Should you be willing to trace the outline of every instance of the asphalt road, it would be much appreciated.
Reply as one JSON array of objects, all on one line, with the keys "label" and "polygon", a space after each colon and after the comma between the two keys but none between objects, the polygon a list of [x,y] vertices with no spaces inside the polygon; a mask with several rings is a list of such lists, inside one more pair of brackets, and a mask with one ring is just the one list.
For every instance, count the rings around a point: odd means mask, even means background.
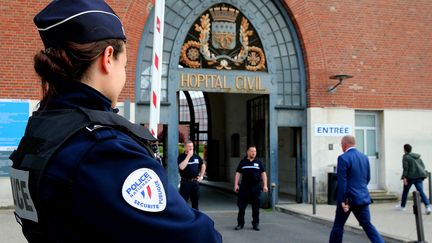
[{"label": "asphalt road", "polygon": [[[224,243],[238,243],[240,242],[253,243],[315,243],[328,242],[328,238],[331,230],[329,226],[310,221],[291,215],[280,212],[262,209],[260,212],[260,226],[261,230],[258,232],[253,230],[251,223],[252,219],[251,215],[252,211],[249,205],[246,211],[245,220],[246,224],[244,229],[239,231],[235,231],[237,213],[236,196],[223,190],[201,186],[201,191],[200,210],[209,215],[215,222],[216,229],[222,234]],[[364,243],[369,241],[366,235],[352,232],[346,231],[344,235],[344,242],[355,243]]]},{"label": "asphalt road", "polygon": [[[231,193],[218,189],[202,186],[201,191],[200,210],[207,214],[214,220],[216,229],[222,234],[225,243],[237,243],[241,242],[252,243],[311,243],[328,242],[328,238],[331,228],[328,226],[309,221],[298,217],[275,211],[261,209],[260,214],[260,226],[261,230],[259,232],[252,230],[251,221],[251,209],[249,205],[247,209],[245,219],[246,224],[244,229],[239,231],[235,231],[237,213],[236,200],[236,196]],[[26,242],[20,230],[20,227],[16,222],[13,215],[12,210],[0,210],[0,243],[24,243]],[[355,243],[360,243],[369,242],[365,235],[352,232],[345,232],[344,238],[344,242]]]}]

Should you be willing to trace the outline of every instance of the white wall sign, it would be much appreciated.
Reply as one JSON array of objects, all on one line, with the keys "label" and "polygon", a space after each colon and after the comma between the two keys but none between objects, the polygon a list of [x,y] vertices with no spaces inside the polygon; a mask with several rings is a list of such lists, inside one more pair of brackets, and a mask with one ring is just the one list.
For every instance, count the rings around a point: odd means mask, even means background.
[{"label": "white wall sign", "polygon": [[315,135],[318,136],[343,136],[352,134],[352,128],[350,125],[330,124],[315,124]]}]

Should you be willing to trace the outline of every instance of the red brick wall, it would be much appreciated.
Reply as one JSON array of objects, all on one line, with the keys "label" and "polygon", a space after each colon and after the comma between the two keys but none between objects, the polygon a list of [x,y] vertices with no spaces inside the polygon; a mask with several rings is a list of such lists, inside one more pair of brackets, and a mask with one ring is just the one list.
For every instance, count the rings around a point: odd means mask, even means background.
[{"label": "red brick wall", "polygon": [[[36,28],[33,22],[33,18],[41,9],[47,5],[50,1],[20,0],[22,1],[1,0],[0,3],[0,75],[0,98],[29,99],[39,99],[41,94],[40,89],[39,80],[33,68],[33,57],[43,46]],[[144,0],[134,0],[130,1],[122,0],[109,0],[107,1],[120,17],[122,19],[128,39],[127,44],[128,54],[127,82],[119,100],[127,98],[133,101],[135,93],[134,89],[136,62],[139,43],[145,22],[149,13],[153,5],[150,1]]]},{"label": "red brick wall", "polygon": [[[409,108],[432,109],[432,29],[430,25],[432,21],[432,1],[427,0],[411,1],[369,1],[346,0],[342,1],[290,0],[285,0],[286,5],[289,9],[304,47],[308,84],[308,107],[322,107],[343,106],[355,108],[380,109],[385,108]],[[350,74],[355,76],[338,88],[337,92],[333,94],[328,93],[325,89],[338,82],[329,79],[329,76],[342,73]]]},{"label": "red brick wall", "polygon": [[151,10],[152,10],[154,1],[144,0],[134,0],[130,1],[118,0],[107,1],[114,10],[120,17],[123,23],[128,40],[127,41],[128,62],[127,69],[127,79],[126,84],[120,96],[120,100],[128,99],[134,102],[135,98],[135,89],[136,69],[139,45],[147,18]]},{"label": "red brick wall", "polygon": [[42,47],[40,39],[32,20],[37,10],[42,8],[45,4],[40,1],[1,1],[0,12],[0,98],[34,99],[38,99],[40,94],[40,89],[38,84],[38,80],[33,68],[33,57],[37,50]]},{"label": "red brick wall", "polygon": [[[373,109],[394,108],[409,108],[432,109],[432,30],[429,26],[432,21],[432,1],[427,0],[407,1],[379,1],[369,0],[365,1],[349,0],[340,1],[294,0],[285,0],[286,6],[296,26],[304,51],[308,85],[308,107],[327,107],[338,106]],[[33,70],[33,55],[43,47],[32,20],[34,15],[50,1],[21,0],[21,1],[0,0],[0,98],[39,99],[40,95],[39,81]],[[127,83],[120,99],[130,98],[133,102],[135,95],[135,75],[139,44],[146,19],[153,5],[150,0],[107,0],[123,21],[128,39],[128,56]],[[341,86],[332,95],[326,91],[329,86],[336,84],[337,80],[330,80],[329,76],[342,73],[355,75]]]}]

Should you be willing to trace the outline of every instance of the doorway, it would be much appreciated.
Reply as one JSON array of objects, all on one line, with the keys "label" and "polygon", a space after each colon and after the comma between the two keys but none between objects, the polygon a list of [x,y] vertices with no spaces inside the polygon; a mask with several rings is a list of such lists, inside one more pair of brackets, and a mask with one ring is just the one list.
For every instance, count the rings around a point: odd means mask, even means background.
[{"label": "doorway", "polygon": [[279,196],[279,203],[286,203],[293,202],[302,203],[302,192],[301,173],[301,127],[278,127],[278,160]]},{"label": "doorway", "polygon": [[370,181],[368,185],[368,189],[372,190],[376,189],[380,189],[380,184],[379,179],[380,173],[380,160],[378,143],[378,114],[370,112],[356,112],[355,117],[355,128],[356,146],[358,150],[367,155],[370,163],[370,172],[371,176]]},{"label": "doorway", "polygon": [[179,123],[178,127],[179,139],[179,154],[183,153],[184,150],[183,145],[187,140],[191,140],[194,144],[195,153],[199,155],[206,163],[207,157],[206,149],[208,141],[208,110],[205,93],[200,91],[178,91],[178,105]]},{"label": "doorway", "polygon": [[[207,163],[206,178],[209,181],[218,182],[233,182],[235,171],[239,162],[246,154],[247,147],[254,144],[257,148],[257,157],[268,167],[269,156],[268,151],[269,136],[268,95],[223,93],[211,92],[202,92],[202,100],[198,94],[194,99],[192,96],[192,91],[179,91],[179,100],[179,138],[181,138],[181,133],[185,133],[184,137],[193,141],[198,145],[203,144],[203,155],[200,148],[198,152]],[[198,116],[207,118],[199,120],[197,114],[196,110],[204,110],[193,106],[200,105],[206,108],[206,113]],[[205,103],[194,102],[195,98],[203,101]],[[205,128],[200,125],[206,124]],[[183,129],[186,125],[187,129]]]},{"label": "doorway", "polygon": [[247,140],[248,142],[247,147],[252,145],[256,146],[257,152],[257,156],[266,166],[268,159],[268,146],[269,148],[268,139],[269,136],[268,131],[268,105],[268,95],[263,95],[258,97],[251,99],[247,101]]}]

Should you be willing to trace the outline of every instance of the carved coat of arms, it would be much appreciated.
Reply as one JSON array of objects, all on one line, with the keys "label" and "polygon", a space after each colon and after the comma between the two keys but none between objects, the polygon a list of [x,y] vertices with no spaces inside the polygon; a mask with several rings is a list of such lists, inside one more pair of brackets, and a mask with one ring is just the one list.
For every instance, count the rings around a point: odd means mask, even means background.
[{"label": "carved coat of arms", "polygon": [[[214,7],[209,9],[209,13],[203,14],[200,18],[199,23],[195,24],[194,30],[199,33],[198,41],[190,40],[183,44],[181,55],[181,60],[187,67],[194,68],[200,68],[202,60],[208,63],[206,65],[213,66],[218,69],[232,69],[232,65],[239,66],[244,65],[246,70],[253,71],[262,71],[266,69],[264,51],[259,47],[249,45],[249,37],[255,33],[250,28],[248,20],[244,17],[241,19],[239,31],[237,31],[237,19],[239,14],[238,10],[231,7]],[[210,18],[211,15],[213,22]]]}]

